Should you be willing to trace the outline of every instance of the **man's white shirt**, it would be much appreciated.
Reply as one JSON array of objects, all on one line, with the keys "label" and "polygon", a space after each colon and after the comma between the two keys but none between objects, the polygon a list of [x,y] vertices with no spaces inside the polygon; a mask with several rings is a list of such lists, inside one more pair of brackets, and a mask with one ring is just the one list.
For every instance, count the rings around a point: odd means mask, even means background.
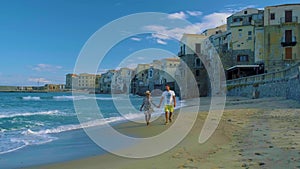
[{"label": "man's white shirt", "polygon": [[163,99],[164,97],[165,105],[172,105],[173,101],[173,96],[175,96],[175,92],[171,90],[167,91],[164,91],[162,94]]}]

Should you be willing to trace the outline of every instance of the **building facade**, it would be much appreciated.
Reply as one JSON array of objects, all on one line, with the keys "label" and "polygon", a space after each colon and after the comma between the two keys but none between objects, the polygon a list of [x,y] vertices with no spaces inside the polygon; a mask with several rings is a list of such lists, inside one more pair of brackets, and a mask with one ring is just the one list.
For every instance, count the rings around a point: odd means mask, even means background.
[{"label": "building facade", "polygon": [[131,69],[127,68],[122,68],[116,71],[114,76],[113,77],[111,87],[112,85],[112,93],[116,93],[114,94],[120,93],[124,93],[129,94],[130,90],[130,85],[132,77],[133,79],[133,75],[134,71]]},{"label": "building facade", "polygon": [[[260,35],[256,34],[256,30],[261,30],[263,27],[263,10],[260,10],[252,8],[248,8],[234,14],[227,18],[227,27],[228,33],[232,35],[229,41],[229,50],[232,63],[230,66],[239,65],[248,65],[253,64],[258,61],[254,60],[263,57],[261,56],[255,56],[256,50],[260,50],[264,46],[260,44],[255,45],[256,41],[255,37]],[[258,48],[259,49],[255,49],[255,47]]]},{"label": "building facade", "polygon": [[73,86],[77,86],[76,87],[78,86],[78,75],[76,74],[67,74],[66,77],[66,84],[65,88],[68,89],[72,89]]},{"label": "building facade", "polygon": [[111,93],[112,85],[111,87],[112,83],[112,82],[114,78],[114,76],[116,72],[116,70],[108,70],[107,72],[103,73],[99,79],[99,93],[111,94],[109,93]]},{"label": "building facade", "polygon": [[289,66],[300,60],[300,45],[297,41],[300,37],[300,19],[299,21],[300,13],[300,4],[283,4],[285,5],[271,6],[265,7],[264,14],[264,49],[265,47],[264,54],[264,58],[266,70],[269,72],[277,71],[284,68]]},{"label": "building facade", "polygon": [[65,88],[71,90],[69,89],[76,90],[94,90],[100,87],[97,81],[100,77],[100,75],[91,74],[83,73],[78,75],[76,74],[67,74],[66,77],[66,81]]},{"label": "building facade", "polygon": [[[181,82],[176,90],[181,92],[181,98],[190,98],[199,96],[207,96],[209,93],[209,82],[206,70],[202,62],[205,62],[205,59],[201,52],[201,48],[203,43],[207,36],[203,35],[191,34],[184,34],[181,40],[180,49],[178,55],[181,60],[178,69],[176,73],[176,79]],[[193,91],[193,89],[198,88],[199,93]]]}]

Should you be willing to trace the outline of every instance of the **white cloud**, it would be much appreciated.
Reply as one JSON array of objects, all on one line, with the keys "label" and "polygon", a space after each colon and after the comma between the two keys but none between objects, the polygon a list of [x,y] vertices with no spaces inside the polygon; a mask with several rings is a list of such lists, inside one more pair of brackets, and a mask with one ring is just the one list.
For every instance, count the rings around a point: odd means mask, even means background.
[{"label": "white cloud", "polygon": [[224,13],[214,13],[207,15],[203,17],[203,24],[204,22],[207,26],[207,28],[211,28],[219,26],[223,24],[226,24],[227,17],[228,17],[233,14],[231,13],[228,12]]},{"label": "white cloud", "polygon": [[157,43],[162,44],[167,44],[167,40],[175,39],[180,40],[183,34],[199,34],[203,32],[205,30],[210,28],[214,28],[223,24],[226,24],[226,18],[232,14],[233,13],[227,12],[219,12],[217,13],[213,13],[202,17],[202,22],[193,23],[193,24],[183,27],[169,28],[164,26],[158,25],[150,25],[143,28],[147,30],[157,32],[150,35],[152,36],[150,37],[155,39]]},{"label": "white cloud", "polygon": [[201,16],[203,13],[200,11],[185,11],[191,16]]},{"label": "white cloud", "polygon": [[160,39],[156,39],[156,42],[159,44],[166,45],[168,43]]},{"label": "white cloud", "polygon": [[[182,36],[184,33],[193,34],[198,34],[207,29],[216,27],[226,23],[226,18],[232,14],[230,13],[212,13],[214,14],[210,14],[203,17],[202,22],[200,22],[189,25],[185,27],[178,27],[170,29],[170,28],[158,25],[150,25],[145,27],[146,30],[157,32],[152,34],[152,38],[163,40],[169,40],[172,38],[176,38],[174,39],[180,40]],[[156,42],[160,42],[162,41],[158,41]]]},{"label": "white cloud", "polygon": [[250,8],[254,8],[257,6],[253,5],[241,6],[241,4],[233,4],[229,5],[226,5],[225,7],[225,11],[223,12],[228,12],[233,14],[234,13],[239,12],[245,9]]},{"label": "white cloud", "polygon": [[51,81],[44,78],[29,78],[28,81],[30,82],[43,83],[50,83]]},{"label": "white cloud", "polygon": [[61,66],[57,66],[46,64],[39,64],[37,65],[32,68],[32,70],[42,72],[42,71],[49,72],[54,72],[63,68]]},{"label": "white cloud", "polygon": [[141,41],[142,39],[141,38],[133,37],[132,36],[131,40],[136,41]]},{"label": "white cloud", "polygon": [[187,17],[187,15],[182,11],[179,12],[170,14],[168,16],[169,19],[186,19]]}]

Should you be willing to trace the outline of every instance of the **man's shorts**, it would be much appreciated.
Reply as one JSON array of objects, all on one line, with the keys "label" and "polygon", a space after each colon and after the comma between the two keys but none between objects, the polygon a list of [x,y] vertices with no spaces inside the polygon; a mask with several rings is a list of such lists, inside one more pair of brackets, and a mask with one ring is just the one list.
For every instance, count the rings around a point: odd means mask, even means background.
[{"label": "man's shorts", "polygon": [[172,105],[165,105],[165,112],[174,112],[174,106]]}]

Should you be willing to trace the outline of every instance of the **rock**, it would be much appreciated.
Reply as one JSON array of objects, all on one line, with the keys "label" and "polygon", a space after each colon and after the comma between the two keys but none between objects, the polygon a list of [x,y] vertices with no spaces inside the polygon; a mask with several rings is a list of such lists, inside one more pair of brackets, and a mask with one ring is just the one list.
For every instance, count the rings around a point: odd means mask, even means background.
[{"label": "rock", "polygon": [[260,162],[259,165],[262,166],[266,164],[264,162]]},{"label": "rock", "polygon": [[255,155],[261,155],[261,153],[255,153]]}]

